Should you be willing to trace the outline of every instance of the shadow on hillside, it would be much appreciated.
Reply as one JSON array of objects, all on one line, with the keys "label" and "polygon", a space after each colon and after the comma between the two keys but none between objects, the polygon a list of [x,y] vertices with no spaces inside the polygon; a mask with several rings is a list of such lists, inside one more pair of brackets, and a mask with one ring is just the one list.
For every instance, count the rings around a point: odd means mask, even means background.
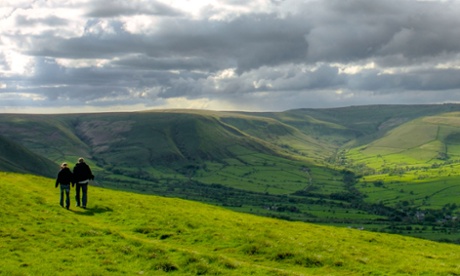
[{"label": "shadow on hillside", "polygon": [[107,212],[113,212],[113,209],[112,209],[108,207],[102,207],[97,205],[93,207],[87,207],[86,209],[80,208],[77,209],[79,210],[69,210],[72,211],[74,213],[79,215],[92,216],[96,214],[99,214]]}]

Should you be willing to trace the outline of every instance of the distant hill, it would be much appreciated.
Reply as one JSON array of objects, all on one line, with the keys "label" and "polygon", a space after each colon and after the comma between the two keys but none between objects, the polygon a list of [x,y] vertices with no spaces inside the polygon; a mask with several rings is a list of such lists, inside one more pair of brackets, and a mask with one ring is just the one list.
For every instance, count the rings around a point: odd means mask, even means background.
[{"label": "distant hill", "polygon": [[0,190],[2,190],[0,236],[0,274],[5,275],[167,275],[379,275],[460,275],[459,245],[446,244],[394,235],[272,219],[234,212],[222,208],[184,200],[116,191],[90,186],[88,208],[83,209],[72,206],[69,211],[58,205],[59,193],[50,183],[51,179],[35,176],[0,172]]},{"label": "distant hill", "polygon": [[57,164],[43,157],[36,154],[24,147],[1,136],[0,137],[0,171],[28,173],[45,176],[52,177],[56,175],[59,168]]},{"label": "distant hill", "polygon": [[350,146],[354,146],[371,142],[376,139],[380,138],[392,129],[402,124],[418,118],[439,114],[460,111],[460,104],[443,104],[441,105],[377,105],[355,106],[336,108],[312,109],[299,109],[278,113],[266,113],[266,116],[275,117],[306,132],[310,132],[319,137],[333,139],[337,145],[351,142]]},{"label": "distant hill", "polygon": [[201,160],[219,160],[235,156],[239,148],[249,151],[260,152],[270,154],[278,154],[272,145],[259,138],[248,135],[239,129],[224,123],[216,117],[198,112],[146,112],[142,113],[117,113],[64,115],[60,116],[50,115],[0,115],[0,129],[7,137],[16,139],[35,152],[55,160],[60,160],[68,156],[89,156],[106,160],[115,164],[128,164],[136,166],[148,166],[157,163],[183,162]]},{"label": "distant hill", "polygon": [[239,148],[252,152],[259,152],[286,157],[301,154],[313,163],[329,158],[340,147],[366,144],[382,137],[391,130],[414,119],[460,110],[460,105],[446,104],[444,105],[398,105],[362,106],[326,109],[302,109],[279,112],[252,113],[244,112],[223,112],[192,110],[171,110],[144,112],[49,115],[0,114],[0,130],[5,137],[18,142],[27,148],[58,163],[69,156],[88,156],[114,165],[127,164],[140,167],[155,164],[169,165],[176,162],[219,161],[239,155]]},{"label": "distant hill", "polygon": [[449,159],[454,160],[460,159],[460,112],[452,112],[439,114],[432,116],[425,116],[402,124],[388,132],[385,136],[375,140],[361,148],[362,153],[369,156],[374,156],[378,155],[387,157],[387,159],[391,159],[390,155],[406,156],[404,163],[407,164],[414,163],[407,160],[409,157],[417,163],[422,165],[431,161],[436,161],[441,162]]}]

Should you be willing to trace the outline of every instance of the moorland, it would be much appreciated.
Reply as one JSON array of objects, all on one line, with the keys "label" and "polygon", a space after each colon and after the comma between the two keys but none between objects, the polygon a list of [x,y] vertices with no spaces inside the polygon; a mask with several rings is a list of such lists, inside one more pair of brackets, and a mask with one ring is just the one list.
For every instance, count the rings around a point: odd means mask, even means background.
[{"label": "moorland", "polygon": [[55,178],[60,162],[74,164],[79,157],[84,157],[94,170],[97,185],[107,189],[197,201],[239,212],[285,220],[361,229],[375,232],[397,234],[450,243],[460,243],[459,207],[460,189],[460,104],[436,105],[389,105],[359,106],[325,109],[299,109],[282,112],[234,112],[195,110],[157,110],[140,112],[46,115],[40,114],[0,114],[0,170]]}]

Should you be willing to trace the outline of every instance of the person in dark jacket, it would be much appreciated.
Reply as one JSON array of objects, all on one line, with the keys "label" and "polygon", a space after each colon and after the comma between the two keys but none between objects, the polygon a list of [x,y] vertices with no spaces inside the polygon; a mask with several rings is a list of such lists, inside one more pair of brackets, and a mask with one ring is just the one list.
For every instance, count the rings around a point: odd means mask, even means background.
[{"label": "person in dark jacket", "polygon": [[55,185],[56,189],[60,184],[60,204],[63,208],[64,206],[64,192],[66,197],[65,202],[65,208],[69,210],[70,204],[70,185],[74,186],[74,181],[73,174],[69,168],[68,167],[67,163],[62,163],[61,168],[61,169],[58,174]]},{"label": "person in dark jacket", "polygon": [[[89,166],[85,162],[84,158],[79,158],[78,161],[73,170],[73,172],[76,184],[76,205],[77,207],[81,206],[86,209],[87,203],[87,196],[88,186],[89,180],[93,180],[94,176]],[[80,200],[80,190],[82,193],[82,197],[80,202]]]}]

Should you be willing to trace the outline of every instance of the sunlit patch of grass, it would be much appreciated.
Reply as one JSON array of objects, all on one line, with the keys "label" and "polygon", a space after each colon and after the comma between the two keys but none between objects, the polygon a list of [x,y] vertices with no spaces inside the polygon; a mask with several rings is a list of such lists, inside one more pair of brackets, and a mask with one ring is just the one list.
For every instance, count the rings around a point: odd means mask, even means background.
[{"label": "sunlit patch of grass", "polygon": [[25,175],[0,173],[0,187],[3,199],[0,203],[0,256],[0,274],[9,275],[116,275],[127,274],[164,275],[168,274],[187,275],[357,275],[396,275],[400,274],[427,275],[460,275],[460,251],[457,245],[443,244],[394,235],[381,234],[343,228],[328,227],[297,222],[289,222],[232,212],[221,208],[178,199],[157,197],[90,187],[88,210],[73,207],[68,211],[58,205],[58,190],[53,187],[53,180]]}]

